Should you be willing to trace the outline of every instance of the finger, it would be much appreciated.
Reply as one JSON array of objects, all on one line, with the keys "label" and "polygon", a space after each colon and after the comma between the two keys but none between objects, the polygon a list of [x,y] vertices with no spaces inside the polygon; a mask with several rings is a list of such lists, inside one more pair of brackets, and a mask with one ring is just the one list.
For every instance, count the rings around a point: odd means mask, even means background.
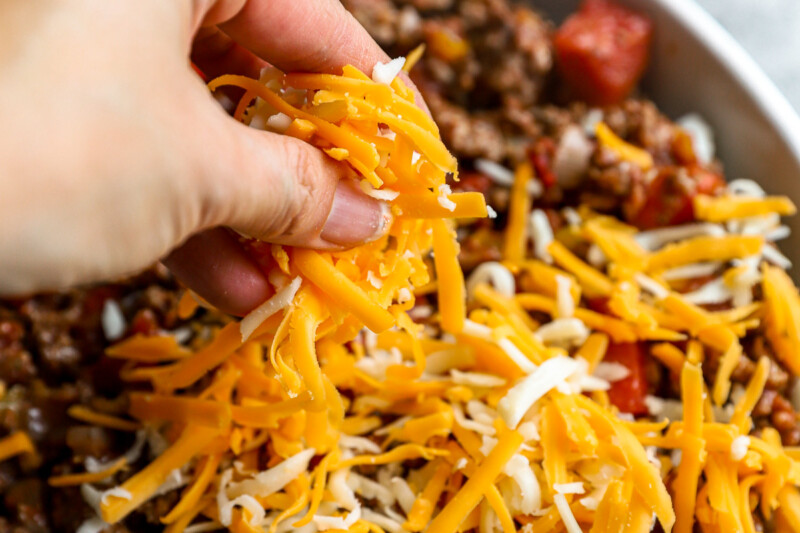
[{"label": "finger", "polygon": [[212,79],[223,74],[236,74],[243,75],[253,78],[258,78],[262,68],[267,67],[268,63],[237,43],[218,28],[214,26],[201,28],[194,39],[191,56],[192,60],[208,78]]},{"label": "finger", "polygon": [[[389,61],[388,56],[338,0],[248,0],[235,15],[218,26],[235,41],[262,59],[287,72],[297,71],[324,72],[338,74],[343,66],[351,64],[369,75],[376,63]],[[417,104],[427,111],[423,98],[409,77],[403,72],[400,78],[415,91]],[[229,15],[233,9],[222,9],[221,4],[242,5],[241,0],[220,0],[214,6]]]},{"label": "finger", "polygon": [[254,260],[249,257],[229,230],[222,228],[215,228],[193,236],[166,257],[163,262],[179,280],[189,287],[210,303],[222,311],[241,316],[253,309],[271,296],[274,291]]},{"label": "finger", "polygon": [[338,0],[249,0],[235,16],[220,24],[220,28],[240,44],[284,71],[304,71],[337,73],[344,65],[351,64],[368,73],[378,61],[386,61],[388,57],[360,24],[344,8]]},{"label": "finger", "polygon": [[293,138],[249,128],[218,112],[215,117],[218,140],[213,144],[214,150],[206,150],[201,192],[205,224],[209,227],[223,225],[231,227],[242,233],[270,242],[321,249],[337,249],[356,245],[376,239],[384,233],[390,222],[388,206],[362,193],[355,184],[346,165],[334,161],[312,146]]}]

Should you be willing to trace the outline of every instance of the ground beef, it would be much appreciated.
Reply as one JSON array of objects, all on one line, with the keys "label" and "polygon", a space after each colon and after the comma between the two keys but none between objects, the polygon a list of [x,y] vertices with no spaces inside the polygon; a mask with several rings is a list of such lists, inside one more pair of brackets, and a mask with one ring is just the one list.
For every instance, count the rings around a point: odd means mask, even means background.
[{"label": "ground beef", "polygon": [[[76,487],[52,488],[45,483],[50,476],[83,471],[82,460],[89,456],[102,461],[117,457],[132,445],[133,434],[89,426],[67,416],[68,406],[81,403],[102,412],[119,415],[127,410],[118,376],[121,362],[103,356],[107,342],[101,323],[103,307],[107,299],[114,299],[121,308],[129,326],[126,334],[148,333],[179,328],[182,323],[177,315],[178,287],[163,269],[154,269],[126,282],[37,296],[24,300],[0,300],[0,379],[7,389],[0,400],[0,437],[19,430],[27,432],[36,445],[39,461],[23,456],[0,463],[0,533],[73,531],[92,514]],[[170,493],[155,499],[146,507],[150,512],[135,513],[131,519],[137,527],[118,525],[107,530],[115,532],[162,530],[157,518],[164,509],[175,504],[176,493]]]},{"label": "ground beef", "polygon": [[[526,141],[521,143],[515,139],[538,132],[532,111],[545,92],[551,75],[553,60],[549,23],[527,7],[514,6],[505,0],[359,0],[343,0],[344,4],[392,56],[406,55],[420,43],[427,43],[428,50],[412,74],[428,104],[448,147],[460,158],[486,158],[498,161],[519,162],[524,156]],[[448,43],[464,52],[452,56]]]}]

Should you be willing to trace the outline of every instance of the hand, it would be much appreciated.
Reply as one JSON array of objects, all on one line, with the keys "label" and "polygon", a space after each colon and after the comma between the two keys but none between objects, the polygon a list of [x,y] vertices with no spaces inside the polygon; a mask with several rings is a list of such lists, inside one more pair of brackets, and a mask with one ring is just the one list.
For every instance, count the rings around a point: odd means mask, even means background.
[{"label": "hand", "polygon": [[342,248],[373,239],[386,230],[386,208],[340,179],[350,171],[316,149],[294,139],[251,129],[234,121],[222,109],[190,67],[189,56],[210,76],[231,72],[255,76],[267,62],[288,71],[336,72],[348,62],[369,73],[376,62],[389,58],[336,0],[68,0],[54,1],[4,0],[0,5],[0,77],[0,260],[0,294],[19,294],[108,279],[139,271],[160,258],[185,283],[221,309],[243,315],[271,295],[271,286],[226,227],[266,241],[319,248]]}]

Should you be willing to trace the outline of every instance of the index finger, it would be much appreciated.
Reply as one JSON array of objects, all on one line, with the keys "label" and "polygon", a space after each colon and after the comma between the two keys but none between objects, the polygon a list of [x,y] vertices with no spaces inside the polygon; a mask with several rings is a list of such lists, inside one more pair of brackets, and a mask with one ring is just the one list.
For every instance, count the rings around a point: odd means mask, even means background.
[{"label": "index finger", "polygon": [[[368,33],[338,0],[247,0],[240,10],[217,26],[240,45],[262,59],[287,72],[298,71],[330,73],[338,74],[344,66],[350,64],[369,75],[377,62],[385,62],[390,59]],[[417,93],[417,103],[427,111],[424,101],[409,77],[401,73],[405,83]],[[242,0],[230,0],[236,4]]]}]

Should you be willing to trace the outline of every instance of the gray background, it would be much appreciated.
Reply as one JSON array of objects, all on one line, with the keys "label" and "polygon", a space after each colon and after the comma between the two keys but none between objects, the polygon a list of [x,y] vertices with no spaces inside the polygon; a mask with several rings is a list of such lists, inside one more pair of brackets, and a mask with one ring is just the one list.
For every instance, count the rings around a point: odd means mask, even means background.
[{"label": "gray background", "polygon": [[696,0],[714,17],[739,41],[790,101],[796,110],[800,110],[800,0]]}]

